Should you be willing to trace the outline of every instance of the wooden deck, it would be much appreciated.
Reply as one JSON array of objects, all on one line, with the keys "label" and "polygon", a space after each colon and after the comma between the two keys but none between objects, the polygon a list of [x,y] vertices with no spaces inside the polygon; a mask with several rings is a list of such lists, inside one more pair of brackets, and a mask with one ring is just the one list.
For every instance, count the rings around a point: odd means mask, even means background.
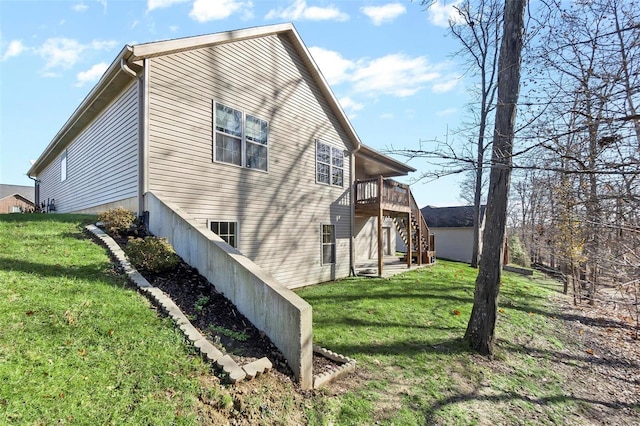
[{"label": "wooden deck", "polygon": [[387,261],[383,259],[382,224],[384,216],[391,217],[395,224],[399,235],[405,243],[408,253],[405,259],[407,269],[413,267],[413,258],[419,266],[424,263],[430,264],[435,262],[435,236],[430,231],[408,185],[379,176],[375,178],[355,181],[355,216],[377,217],[378,251],[379,255],[376,267],[376,276],[386,276],[385,272]]}]

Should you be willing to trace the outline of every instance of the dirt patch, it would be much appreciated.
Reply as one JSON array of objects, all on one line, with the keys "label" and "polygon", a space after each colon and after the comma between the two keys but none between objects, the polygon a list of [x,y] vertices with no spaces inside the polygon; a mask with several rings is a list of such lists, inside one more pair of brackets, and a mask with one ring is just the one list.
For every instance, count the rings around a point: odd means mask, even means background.
[{"label": "dirt patch", "polygon": [[636,323],[627,310],[621,309],[615,301],[603,302],[594,306],[585,304],[575,306],[568,297],[557,297],[555,302],[560,308],[565,325],[577,343],[570,354],[558,354],[558,365],[565,365],[567,359],[573,360],[570,370],[570,380],[568,384],[573,398],[584,403],[585,413],[594,420],[593,424],[640,425],[640,341],[636,337]]}]

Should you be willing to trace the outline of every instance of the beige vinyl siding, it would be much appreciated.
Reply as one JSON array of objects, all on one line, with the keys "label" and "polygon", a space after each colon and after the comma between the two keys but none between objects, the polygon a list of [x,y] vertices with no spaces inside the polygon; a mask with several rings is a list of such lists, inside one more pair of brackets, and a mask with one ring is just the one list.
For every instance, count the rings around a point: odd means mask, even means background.
[{"label": "beige vinyl siding", "polygon": [[[377,217],[356,217],[354,230],[355,238],[355,254],[356,260],[362,261],[363,260],[376,259],[378,255],[377,230]],[[397,235],[397,231],[394,222],[388,217],[384,217],[383,222],[383,228],[389,228],[389,247],[391,251],[391,255],[395,255],[396,244],[396,240],[401,238]]]},{"label": "beige vinyl siding", "polygon": [[[205,226],[208,220],[237,220],[239,224],[239,250],[286,285],[290,287],[319,282],[349,275],[350,200],[349,185],[350,155],[344,158],[344,188],[315,183],[315,139],[321,139],[326,143],[347,151],[352,149],[346,135],[291,45],[283,37],[272,36],[149,59],[149,189],[165,195]],[[269,125],[269,144],[268,173],[213,161],[213,104],[214,100],[267,121]],[[322,265],[321,224],[336,224],[336,265]]]},{"label": "beige vinyl siding", "polygon": [[137,154],[138,138],[138,95],[137,84],[133,83],[92,122],[67,148],[67,179],[61,183],[60,174],[60,155],[37,177],[41,180],[40,199],[45,202],[49,199],[55,199],[58,212],[86,212],[95,211],[103,206],[116,205],[120,202],[131,208],[131,198],[137,198],[138,166]]}]

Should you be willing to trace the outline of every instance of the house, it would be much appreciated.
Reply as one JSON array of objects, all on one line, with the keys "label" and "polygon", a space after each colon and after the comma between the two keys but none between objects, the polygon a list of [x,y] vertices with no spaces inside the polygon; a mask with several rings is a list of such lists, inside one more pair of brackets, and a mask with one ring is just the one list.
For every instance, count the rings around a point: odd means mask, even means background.
[{"label": "house", "polygon": [[0,184],[0,214],[9,213],[18,213],[31,211],[35,208],[34,199],[35,192],[33,187],[29,186]]},{"label": "house", "polygon": [[[415,169],[363,145],[292,24],[280,24],[124,47],[102,77],[27,173],[38,181],[39,199],[55,199],[57,212],[96,212],[119,206],[135,211],[155,235],[167,237],[178,253],[225,293],[256,326],[262,329],[287,356],[287,343],[277,339],[298,339],[303,354],[289,353],[293,370],[306,377],[310,340],[310,307],[287,289],[346,277],[354,270],[355,256],[365,256],[355,248],[376,242],[376,254],[382,271],[382,223],[386,215],[405,218],[406,234],[417,242],[412,247],[421,254],[430,251],[428,228],[410,225],[423,222],[408,187],[387,178],[409,174]],[[297,321],[297,329],[284,333],[284,329]],[[361,226],[365,222],[378,225]]]},{"label": "house", "polygon": [[[425,219],[430,230],[435,236],[438,242],[438,258],[471,263],[473,247],[473,224],[474,206],[433,207],[427,206],[421,209],[422,214]],[[481,216],[480,229],[480,241],[479,252],[481,251],[482,243],[482,232],[484,228],[485,207],[483,204],[480,211]]]}]

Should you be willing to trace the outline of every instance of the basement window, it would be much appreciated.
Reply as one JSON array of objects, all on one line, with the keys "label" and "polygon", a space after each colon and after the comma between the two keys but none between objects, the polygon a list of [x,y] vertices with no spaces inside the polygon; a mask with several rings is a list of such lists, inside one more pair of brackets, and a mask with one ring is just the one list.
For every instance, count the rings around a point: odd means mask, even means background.
[{"label": "basement window", "polygon": [[322,264],[336,264],[336,252],[335,229],[335,225],[322,225]]},{"label": "basement window", "polygon": [[209,221],[209,229],[220,237],[226,242],[233,247],[237,249],[238,237],[238,223],[234,221]]}]

